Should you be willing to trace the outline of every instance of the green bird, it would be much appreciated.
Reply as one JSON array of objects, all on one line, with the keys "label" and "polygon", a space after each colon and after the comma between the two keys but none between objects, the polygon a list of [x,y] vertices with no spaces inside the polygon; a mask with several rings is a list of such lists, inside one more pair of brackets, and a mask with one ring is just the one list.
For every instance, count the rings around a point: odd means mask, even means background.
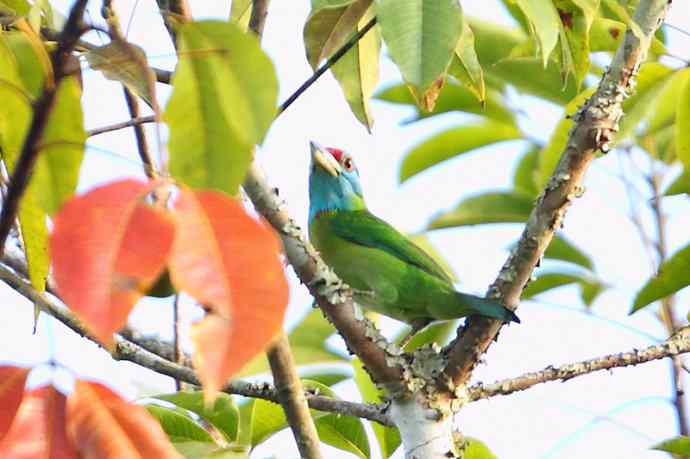
[{"label": "green bird", "polygon": [[311,241],[326,262],[342,280],[353,288],[355,302],[361,306],[412,325],[412,335],[433,321],[454,319],[475,314],[510,322],[521,322],[513,312],[497,301],[459,292],[454,288],[452,280],[440,265],[404,235],[368,210],[365,203],[357,169],[351,156],[336,148],[324,148],[311,141],[311,167],[309,181],[309,232]]}]

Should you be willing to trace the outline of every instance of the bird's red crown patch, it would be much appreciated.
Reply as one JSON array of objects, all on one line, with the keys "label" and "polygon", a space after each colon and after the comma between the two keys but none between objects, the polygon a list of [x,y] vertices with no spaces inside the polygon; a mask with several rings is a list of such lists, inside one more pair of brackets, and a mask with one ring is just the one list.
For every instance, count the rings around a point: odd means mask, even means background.
[{"label": "bird's red crown patch", "polygon": [[326,150],[339,162],[341,161],[343,153],[343,151],[339,149],[328,147],[326,147]]}]

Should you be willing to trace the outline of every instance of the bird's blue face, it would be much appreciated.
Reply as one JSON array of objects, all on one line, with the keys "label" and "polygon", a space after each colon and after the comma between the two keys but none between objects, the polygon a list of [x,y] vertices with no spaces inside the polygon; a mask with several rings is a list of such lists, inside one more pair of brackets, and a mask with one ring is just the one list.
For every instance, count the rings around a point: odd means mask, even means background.
[{"label": "bird's blue face", "polygon": [[351,157],[342,151],[334,148],[324,148],[314,142],[310,142],[311,154],[312,159],[311,164],[309,182],[310,209],[309,214],[310,220],[322,212],[333,210],[357,210],[365,208],[359,174]]}]

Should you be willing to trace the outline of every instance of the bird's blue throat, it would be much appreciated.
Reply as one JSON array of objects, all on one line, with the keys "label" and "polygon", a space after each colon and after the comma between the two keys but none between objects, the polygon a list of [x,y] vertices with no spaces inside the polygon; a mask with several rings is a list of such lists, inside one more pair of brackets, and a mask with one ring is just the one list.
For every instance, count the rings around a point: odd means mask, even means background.
[{"label": "bird's blue throat", "polygon": [[310,199],[309,220],[314,219],[324,212],[344,210],[360,210],[366,208],[362,195],[358,174],[355,172],[343,172],[335,177],[317,168],[310,173],[309,184],[309,195]]}]

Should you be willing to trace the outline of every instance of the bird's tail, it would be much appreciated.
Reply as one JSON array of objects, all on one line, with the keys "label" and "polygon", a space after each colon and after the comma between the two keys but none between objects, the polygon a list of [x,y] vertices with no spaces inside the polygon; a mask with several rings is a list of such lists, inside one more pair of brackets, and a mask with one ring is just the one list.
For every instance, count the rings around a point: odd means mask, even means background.
[{"label": "bird's tail", "polygon": [[511,310],[507,308],[502,304],[494,299],[484,298],[472,295],[456,292],[462,305],[472,310],[476,314],[504,321],[505,322],[513,322],[520,323],[520,320],[516,314]]}]

